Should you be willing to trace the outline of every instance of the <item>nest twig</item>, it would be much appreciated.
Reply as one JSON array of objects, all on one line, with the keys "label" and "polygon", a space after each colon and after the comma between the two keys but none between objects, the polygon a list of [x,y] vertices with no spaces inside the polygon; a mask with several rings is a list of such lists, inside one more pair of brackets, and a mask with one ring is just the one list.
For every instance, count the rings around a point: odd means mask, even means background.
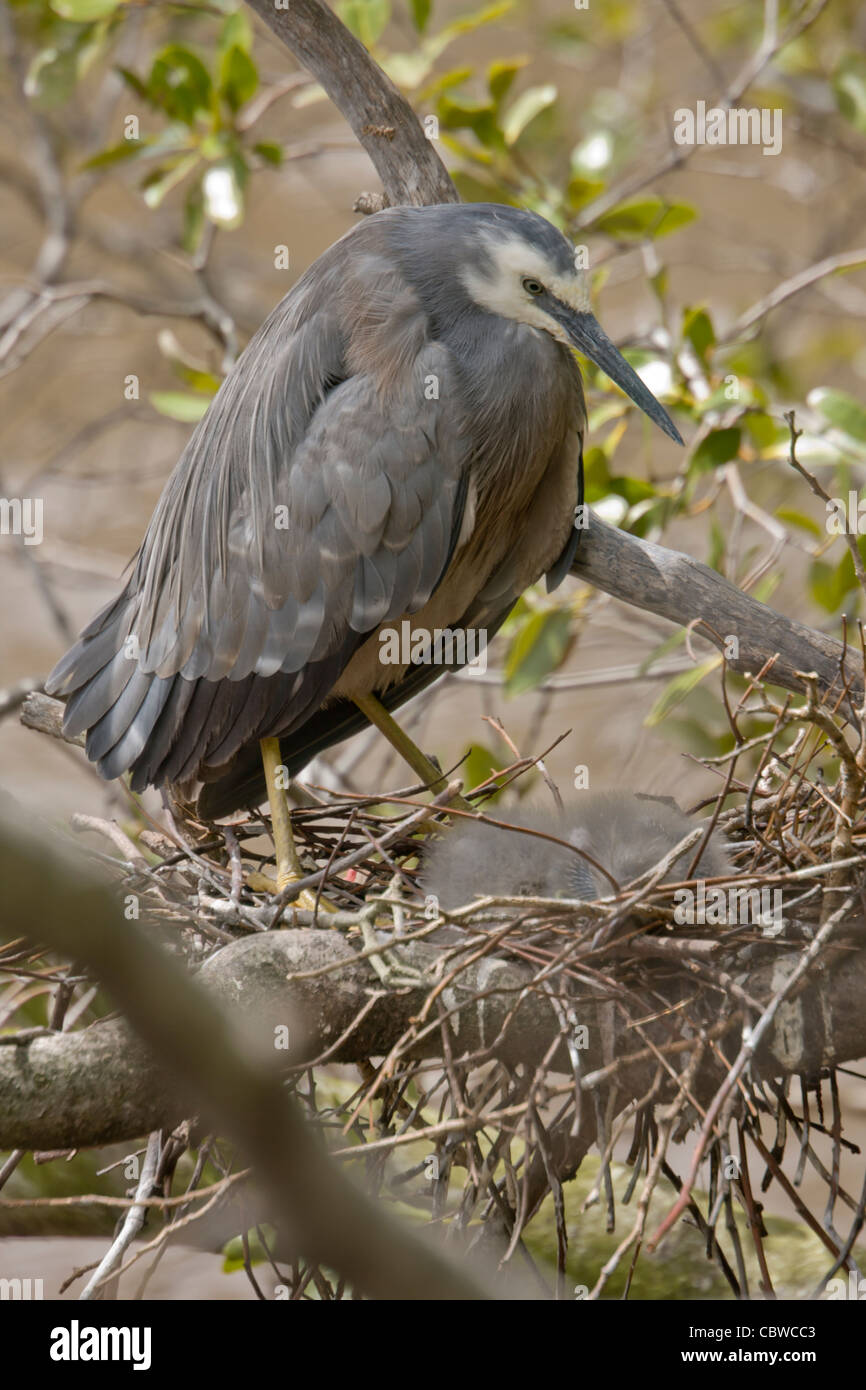
[{"label": "nest twig", "polygon": [[[603,1203],[611,1231],[637,1193],[633,1215],[587,1291],[592,1298],[632,1287],[644,1257],[688,1217],[734,1295],[774,1294],[762,1197],[775,1184],[828,1254],[818,1290],[841,1268],[851,1268],[866,1195],[847,1192],[842,1176],[847,1142],[835,1072],[804,1075],[794,1102],[788,1078],[769,1077],[758,1063],[762,1036],[798,989],[857,933],[863,910],[865,739],[820,702],[816,683],[805,673],[806,699],[778,705],[755,678],[735,706],[725,697],[733,739],[729,752],[704,764],[721,782],[711,818],[728,838],[735,874],[727,885],[781,894],[783,925],[678,923],[674,903],[695,882],[665,883],[669,862],[596,904],[487,896],[447,914],[426,904],[416,884],[419,854],[459,783],[430,804],[413,791],[362,797],[325,793],[293,814],[295,838],[310,881],[338,911],[309,914],[277,901],[261,884],[270,854],[268,819],[256,811],[225,829],[174,817],[167,832],[77,817],[75,829],[100,832],[114,853],[94,852],[117,873],[125,899],[196,965],[235,939],[283,925],[329,925],[356,938],[364,920],[388,930],[390,947],[447,934],[422,1003],[385,1056],[362,1062],[360,1084],[353,1088],[328,1065],[338,1048],[288,1069],[288,1081],[339,1161],[364,1162],[368,1184],[385,1200],[402,1204],[510,1261],[530,1262],[543,1280],[551,1276],[531,1250],[532,1217],[549,1207],[555,1232],[553,1288],[564,1294],[581,1214],[569,1204],[568,1181],[594,1145],[599,1164],[583,1209]],[[89,1019],[95,988],[86,977],[15,942],[0,954],[0,1022],[14,1026],[41,995],[49,998],[50,1028]],[[548,1039],[519,1065],[501,1047],[527,993],[543,995],[555,1021]],[[796,947],[800,961],[768,1001],[753,998],[745,982],[754,963]],[[496,1033],[470,1051],[460,1043],[460,1014],[510,990]],[[325,1271],[297,1263],[287,1269],[271,1249],[293,1297],[341,1297],[347,1291]],[[519,961],[522,984],[500,985],[492,967],[480,989],[479,962]],[[827,1196],[823,1214],[800,1194],[807,1169],[819,1178]],[[619,1155],[633,1168],[626,1192],[617,1199],[614,1166]],[[580,1019],[590,1004],[604,1022],[588,1045]],[[697,1136],[684,1174],[675,1146],[690,1131]],[[177,1136],[163,1154],[163,1174],[178,1163]],[[176,1230],[176,1216],[151,1243],[157,1250]],[[533,760],[520,759],[498,777],[509,781]],[[663,1191],[671,1194],[660,1220],[651,1214]],[[828,1086],[832,1115],[828,1124],[822,1111]],[[142,1206],[140,1185],[129,1202]],[[254,1279],[247,1240],[244,1259]]]}]

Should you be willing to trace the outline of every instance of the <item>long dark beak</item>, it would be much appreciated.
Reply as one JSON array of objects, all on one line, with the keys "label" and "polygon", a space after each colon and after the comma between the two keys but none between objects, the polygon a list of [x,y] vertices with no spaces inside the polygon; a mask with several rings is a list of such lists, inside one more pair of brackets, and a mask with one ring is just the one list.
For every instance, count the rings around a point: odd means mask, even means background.
[{"label": "long dark beak", "polygon": [[607,336],[593,315],[587,312],[578,312],[558,303],[553,314],[561,324],[574,346],[610,377],[650,419],[681,446],[684,441],[669,415]]}]

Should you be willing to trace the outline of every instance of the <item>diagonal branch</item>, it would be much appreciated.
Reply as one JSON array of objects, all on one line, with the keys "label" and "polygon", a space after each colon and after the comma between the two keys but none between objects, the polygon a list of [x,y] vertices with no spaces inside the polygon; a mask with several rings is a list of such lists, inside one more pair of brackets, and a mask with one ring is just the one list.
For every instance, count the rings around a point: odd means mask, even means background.
[{"label": "diagonal branch", "polygon": [[284,9],[274,7],[273,0],[248,0],[250,7],[312,73],[344,117],[370,157],[390,203],[421,205],[459,201],[457,191],[431,140],[427,139],[411,106],[360,43],[321,0],[294,0]]},{"label": "diagonal branch", "polygon": [[[89,964],[112,994],[132,1026],[126,1041],[139,1062],[145,1043],[174,1090],[196,1097],[198,1109],[217,1120],[250,1157],[266,1192],[277,1223],[290,1236],[293,1249],[338,1270],[348,1281],[374,1298],[482,1298],[485,1292],[472,1274],[400,1226],[324,1159],[319,1144],[282,1088],[271,1034],[267,1049],[236,1008],[231,1012],[201,987],[137,923],[124,920],[113,895],[66,851],[8,824],[0,832],[0,878],[4,883],[4,908],[0,936],[32,935],[34,926],[34,883],[38,882],[39,934],[56,951]],[[34,1118],[48,1119],[49,1098],[41,1083],[48,1079],[25,1045],[0,1047],[7,1070],[0,1109],[4,1124],[24,1094]],[[67,1114],[77,1113],[79,1125],[110,1076],[110,1058],[106,1074],[66,1078],[69,1092],[63,1099]],[[151,1096],[154,1108],[166,1105],[162,1096]]]}]

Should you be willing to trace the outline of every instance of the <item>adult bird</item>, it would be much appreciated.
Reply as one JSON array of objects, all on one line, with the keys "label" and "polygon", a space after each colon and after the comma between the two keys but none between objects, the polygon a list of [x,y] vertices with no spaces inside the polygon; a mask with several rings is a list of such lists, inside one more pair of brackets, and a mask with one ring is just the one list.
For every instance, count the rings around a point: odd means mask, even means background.
[{"label": "adult bird", "polygon": [[[279,766],[291,776],[324,749],[373,721],[407,750],[389,712],[441,674],[444,665],[422,660],[382,660],[382,629],[405,631],[412,642],[448,629],[494,634],[523,590],[546,574],[550,590],[567,574],[579,537],[585,404],[574,347],[591,359],[669,436],[682,443],[671,419],[596,323],[571,243],[541,216],[503,205],[446,205],[390,208],[361,222],[316,260],[264,322],[224,381],[166,485],[124,588],[93,620],[50,676],[45,689],[68,697],[63,727],[70,736],[87,730],[86,751],[106,779],[131,770],[133,787],[199,784],[199,816],[215,819],[269,796],[275,823],[280,884],[298,874]],[[409,748],[416,771],[432,766]]]}]

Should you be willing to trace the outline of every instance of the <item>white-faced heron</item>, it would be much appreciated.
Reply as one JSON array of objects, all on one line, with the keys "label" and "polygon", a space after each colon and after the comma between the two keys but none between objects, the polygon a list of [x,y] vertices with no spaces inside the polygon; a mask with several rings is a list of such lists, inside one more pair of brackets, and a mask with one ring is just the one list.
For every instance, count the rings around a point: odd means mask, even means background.
[{"label": "white-faced heron", "polygon": [[382,628],[418,635],[474,630],[493,636],[524,589],[545,575],[552,590],[568,572],[581,531],[574,520],[582,498],[582,450],[586,413],[574,347],[598,365],[673,439],[683,442],[665,411],[597,325],[568,239],[537,214],[500,205],[441,205],[387,209],[357,225],[316,261],[265,321],[225,380],[165,487],[123,592],[97,615],[49,677],[46,689],[68,697],[64,726],[70,736],[87,730],[86,752],[107,779],[131,769],[133,787],[199,784],[199,816],[214,819],[270,796],[281,885],[298,873],[279,768],[292,775],[323,750],[372,721],[394,738],[423,776],[432,765],[402,739],[388,713],[443,672],[433,661],[381,660]]}]

